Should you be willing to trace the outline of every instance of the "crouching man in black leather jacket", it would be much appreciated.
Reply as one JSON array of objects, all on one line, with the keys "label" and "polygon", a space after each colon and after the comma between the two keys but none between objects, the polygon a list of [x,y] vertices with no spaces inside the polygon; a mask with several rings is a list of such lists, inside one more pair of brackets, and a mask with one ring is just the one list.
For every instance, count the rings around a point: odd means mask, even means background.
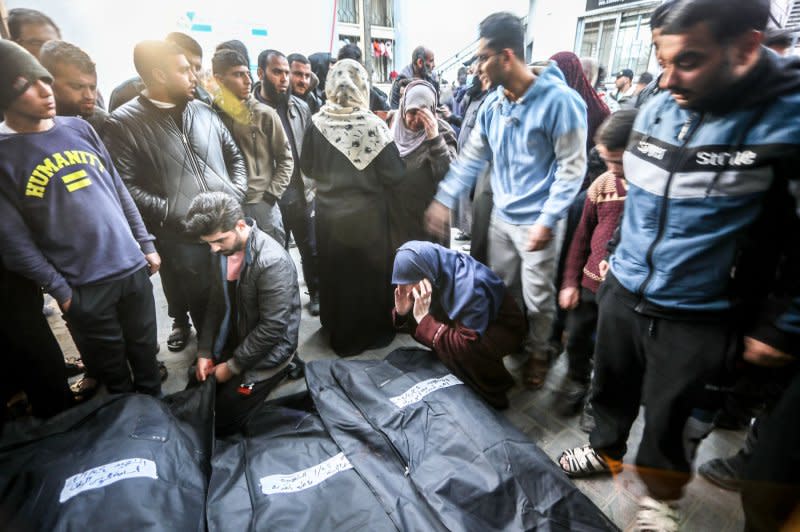
[{"label": "crouching man in black leather jacket", "polygon": [[115,165],[135,202],[150,232],[156,236],[156,247],[163,260],[161,279],[168,305],[168,312],[175,322],[168,343],[169,350],[178,351],[184,348],[189,335],[187,308],[198,333],[204,321],[210,274],[210,254],[206,245],[186,236],[182,224],[192,199],[201,192],[220,191],[240,202],[244,199],[247,183],[245,161],[229,131],[211,107],[199,101],[193,101],[197,80],[183,50],[166,41],[142,41],[134,47],[134,63],[147,88],[139,96],[114,111],[106,124],[105,139]]},{"label": "crouching man in black leather jacket", "polygon": [[198,338],[198,359],[194,376],[197,381],[203,381],[213,373],[218,383],[216,398],[216,427],[218,436],[233,433],[242,427],[251,409],[262,403],[266,397],[294,367],[299,359],[296,355],[301,312],[297,273],[290,255],[278,242],[261,231],[251,218],[245,219],[242,208],[236,200],[221,192],[199,194],[192,202],[185,222],[187,233],[205,241],[216,256],[206,319]]}]

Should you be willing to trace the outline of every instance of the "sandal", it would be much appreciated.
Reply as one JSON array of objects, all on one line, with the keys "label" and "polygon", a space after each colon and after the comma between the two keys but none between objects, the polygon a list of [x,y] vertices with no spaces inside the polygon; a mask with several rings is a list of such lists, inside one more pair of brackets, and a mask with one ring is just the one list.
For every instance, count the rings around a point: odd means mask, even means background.
[{"label": "sandal", "polygon": [[98,383],[96,379],[89,377],[83,377],[70,386],[70,389],[76,402],[81,402],[90,398],[97,392],[98,387]]},{"label": "sandal", "polygon": [[186,346],[190,333],[190,328],[186,327],[174,326],[167,340],[167,346],[170,351],[175,352],[182,351]]},{"label": "sandal", "polygon": [[542,387],[550,368],[550,364],[548,360],[544,360],[531,356],[531,357],[523,368],[523,382],[526,387],[530,389],[538,389]]},{"label": "sandal", "polygon": [[614,474],[619,473],[622,469],[622,463],[621,461],[608,458],[597,452],[589,445],[566,450],[559,456],[558,463],[561,469],[569,476],[573,478],[581,478],[601,474]]}]

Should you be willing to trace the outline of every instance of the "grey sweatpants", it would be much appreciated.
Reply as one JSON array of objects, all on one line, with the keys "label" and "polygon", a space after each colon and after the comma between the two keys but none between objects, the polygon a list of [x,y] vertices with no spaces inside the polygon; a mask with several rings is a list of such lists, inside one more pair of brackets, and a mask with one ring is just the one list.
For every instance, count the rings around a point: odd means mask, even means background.
[{"label": "grey sweatpants", "polygon": [[528,334],[524,346],[525,354],[544,360],[549,357],[548,341],[555,313],[555,289],[554,282],[564,225],[562,219],[553,230],[553,238],[544,249],[532,252],[526,250],[530,225],[512,225],[500,219],[493,213],[490,221],[488,244],[488,252],[489,266],[503,281],[521,308],[525,308],[528,319]]}]

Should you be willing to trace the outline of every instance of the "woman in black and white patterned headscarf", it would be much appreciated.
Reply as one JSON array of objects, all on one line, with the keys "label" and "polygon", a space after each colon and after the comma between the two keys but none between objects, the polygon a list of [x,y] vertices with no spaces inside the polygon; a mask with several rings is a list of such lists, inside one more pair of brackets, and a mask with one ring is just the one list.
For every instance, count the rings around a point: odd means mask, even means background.
[{"label": "woman in black and white patterned headscarf", "polygon": [[317,182],[317,208],[315,217],[320,278],[320,316],[323,327],[329,332],[331,346],[341,356],[355,355],[366,349],[388,345],[394,335],[391,315],[393,296],[390,282],[394,249],[390,245],[387,205],[391,199],[387,190],[403,178],[405,167],[385,123],[369,111],[369,88],[366,70],[356,61],[346,59],[337,62],[328,74],[326,85],[327,102],[313,118],[304,140],[301,161],[302,171]]}]

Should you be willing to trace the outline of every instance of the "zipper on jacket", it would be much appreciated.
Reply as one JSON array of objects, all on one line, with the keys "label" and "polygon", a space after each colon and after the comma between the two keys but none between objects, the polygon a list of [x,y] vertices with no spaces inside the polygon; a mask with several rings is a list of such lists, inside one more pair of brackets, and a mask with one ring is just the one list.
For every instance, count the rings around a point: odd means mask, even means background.
[{"label": "zipper on jacket", "polygon": [[260,168],[258,158],[257,148],[256,135],[256,131],[254,128],[251,130],[251,134],[253,145],[255,164],[256,166],[255,171],[256,175],[260,175]]},{"label": "zipper on jacket", "polygon": [[640,299],[633,310],[641,313],[644,309],[645,291],[652,280],[654,273],[654,266],[653,261],[655,248],[660,242],[664,236],[669,204],[669,193],[675,173],[679,170],[686,157],[687,147],[694,135],[700,128],[705,117],[704,113],[700,115],[695,127],[690,123],[683,126],[678,138],[683,137],[681,146],[676,157],[676,160],[669,174],[664,190],[661,202],[661,207],[657,232],[655,238],[649,247],[646,256],[646,263],[648,267],[648,274],[636,292]]},{"label": "zipper on jacket", "polygon": [[209,188],[201,171],[194,152],[191,148],[187,137],[185,131],[188,126],[186,115],[186,110],[182,117],[184,128],[179,131],[186,151],[195,174],[195,179],[200,189],[204,192],[208,192]]}]

